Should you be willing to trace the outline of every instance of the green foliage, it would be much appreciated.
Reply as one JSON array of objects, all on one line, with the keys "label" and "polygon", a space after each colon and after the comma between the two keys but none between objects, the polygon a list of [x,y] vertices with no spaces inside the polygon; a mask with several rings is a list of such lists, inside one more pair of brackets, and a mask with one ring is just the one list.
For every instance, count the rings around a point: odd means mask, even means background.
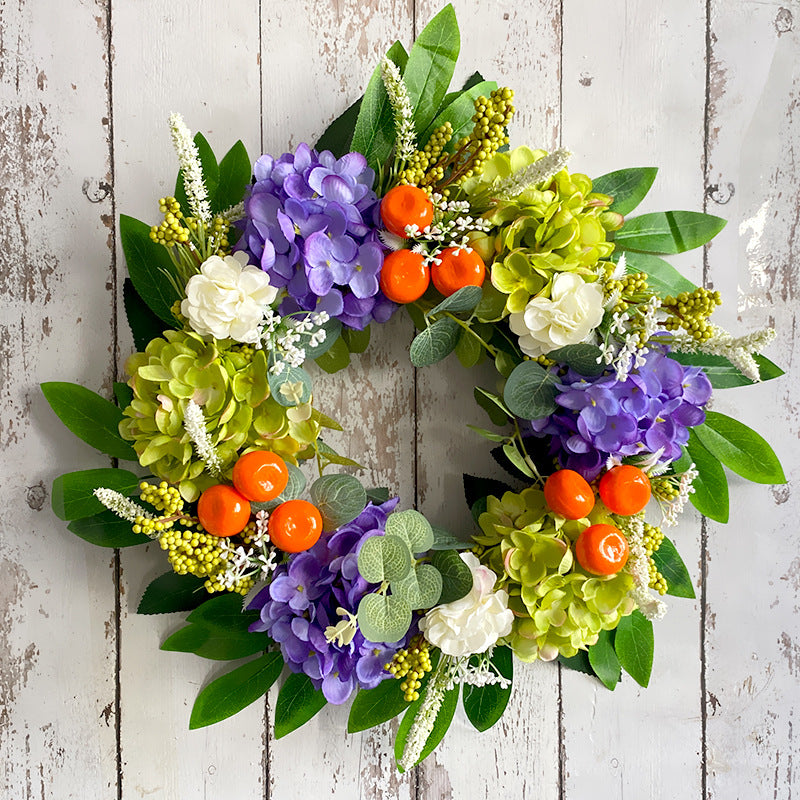
[{"label": "green foliage", "polygon": [[310,401],[312,393],[312,383],[310,375],[301,367],[296,367],[286,364],[281,372],[276,374],[270,370],[267,374],[267,378],[272,395],[279,404],[285,407],[292,407],[304,404]]},{"label": "green foliage", "polygon": [[367,502],[366,491],[359,481],[355,477],[347,475],[328,475],[318,478],[312,485],[310,491],[312,501],[319,509],[322,516],[325,530],[332,530],[350,522],[358,516],[365,507]]},{"label": "green foliage", "polygon": [[603,372],[605,365],[602,360],[602,351],[596,346],[584,343],[564,346],[548,353],[546,357],[556,362],[566,365],[582,375],[587,376],[596,376]]},{"label": "green foliage", "polygon": [[133,392],[127,383],[123,383],[118,381],[114,382],[113,389],[115,399],[119,408],[125,408],[130,405],[133,399]]},{"label": "green foliage", "polygon": [[429,522],[420,512],[410,509],[405,511],[395,512],[389,515],[386,522],[385,531],[387,535],[397,536],[405,541],[411,553],[425,553],[433,544],[433,531]]},{"label": "green foliage", "polygon": [[473,579],[471,570],[454,549],[436,550],[431,553],[431,564],[441,573],[442,583],[441,594],[438,601],[439,604],[446,604],[460,599],[470,592],[473,586]]},{"label": "green foliage", "polygon": [[[363,543],[358,556],[358,569],[363,578],[371,583],[391,582],[401,579],[407,575],[411,569],[413,560],[411,552],[405,540],[397,536],[389,535],[381,536],[377,535],[369,538]],[[384,641],[381,639],[370,639],[374,641]]]},{"label": "green foliage", "polygon": [[88,542],[95,545],[112,548],[120,548],[145,544],[150,541],[146,535],[133,533],[131,523],[119,517],[113,512],[109,510],[105,510],[96,515],[72,520],[67,527],[71,532]]},{"label": "green foliage", "polygon": [[241,202],[252,177],[251,162],[244,145],[240,139],[230,149],[219,163],[218,176],[218,183],[212,206],[212,211],[219,213]]},{"label": "green foliage", "polygon": [[275,738],[279,739],[300,727],[316,715],[327,703],[322,691],[315,689],[309,677],[303,673],[292,673],[287,678],[280,690],[276,703],[274,727]]},{"label": "green foliage", "polygon": [[640,167],[623,169],[600,176],[592,181],[592,188],[594,192],[613,196],[613,201],[609,210],[626,216],[639,205],[649,191],[659,170],[653,167]]},{"label": "green foliage", "polygon": [[[344,327],[340,321],[335,318],[331,318],[321,326],[326,332],[325,340],[313,347],[308,345],[304,347],[306,355],[306,360],[311,359],[316,360],[336,345],[343,333]],[[335,369],[325,371],[336,371]],[[349,364],[349,355],[347,361]]]},{"label": "green foliage", "polygon": [[[697,287],[670,264],[659,256],[631,251],[624,251],[627,274],[642,272],[646,274],[649,287],[662,299],[668,296],[676,296],[682,292],[692,292]],[[620,250],[612,254],[611,259],[616,263],[624,253]]]},{"label": "green foliage", "polygon": [[66,382],[46,382],[41,385],[42,392],[53,410],[68,429],[81,439],[101,452],[113,457],[136,462],[137,456],[130,444],[122,438],[119,432],[119,424],[123,418],[121,410],[113,403],[80,385]]},{"label": "green foliage", "polygon": [[[161,336],[165,327],[165,323],[157,315],[153,313],[137,292],[130,278],[126,277],[123,283],[123,303],[128,323],[133,337],[135,348],[142,352],[152,339]],[[167,327],[175,327],[174,318]]]},{"label": "green foliage", "polygon": [[138,614],[160,614],[191,610],[197,607],[209,597],[204,590],[204,579],[190,574],[181,575],[170,571],[158,577],[149,584],[144,593],[137,610]]},{"label": "green foliage", "polygon": [[430,608],[438,604],[443,589],[443,579],[438,569],[429,564],[422,563],[416,565],[402,578],[392,582],[392,594],[402,599],[413,610],[417,610]]},{"label": "green foliage", "polygon": [[614,631],[600,630],[597,643],[588,648],[588,660],[594,673],[603,684],[610,690],[614,690],[621,677],[621,668],[619,659],[614,648]]},{"label": "green foliage", "polygon": [[689,459],[694,462],[698,474],[693,483],[694,492],[690,496],[690,500],[700,513],[718,522],[727,523],[729,516],[729,493],[727,477],[720,461],[707,450],[697,436],[695,430],[689,429],[689,439],[685,448]]},{"label": "green foliage", "polygon": [[443,317],[419,333],[412,342],[409,353],[411,363],[418,368],[429,366],[442,360],[454,350],[458,342],[461,329],[457,322],[453,319],[448,317]]},{"label": "green foliage", "polygon": [[234,715],[264,695],[278,678],[283,668],[283,660],[279,652],[268,653],[225,674],[208,684],[199,694],[195,701],[191,714],[189,725],[190,729],[197,729],[220,721]]},{"label": "green foliage", "polygon": [[497,395],[480,387],[475,387],[473,392],[476,402],[487,414],[492,422],[498,426],[502,426],[508,423],[509,419],[513,416],[501,398]]},{"label": "green foliage", "polygon": [[[465,685],[463,689],[462,703],[467,717],[474,727],[481,732],[488,730],[500,720],[507,706],[510,696],[512,687],[503,688],[497,684],[488,684],[481,687]],[[505,678],[512,680],[513,676],[513,667],[512,652],[510,648],[503,646],[495,648],[490,661]]]},{"label": "green foliage", "polygon": [[458,538],[450,532],[438,527],[432,526],[434,540],[430,550],[457,550],[470,549],[475,544],[471,541],[465,541]]},{"label": "green foliage", "polygon": [[[430,734],[415,765],[424,760],[438,745],[444,737],[452,722],[458,703],[460,686],[456,685],[453,689],[446,692]],[[399,765],[408,735],[417,712],[424,701],[425,692],[420,692],[420,698],[411,704],[405,714],[399,726],[395,742],[395,757],[398,763],[398,769],[402,774],[403,770]]]},{"label": "green foliage", "polygon": [[358,626],[365,638],[370,641],[392,643],[400,640],[407,632],[412,620],[411,608],[400,596],[375,594],[366,594],[360,601],[357,614]]},{"label": "green foliage", "polygon": [[652,668],[654,645],[653,624],[640,611],[636,610],[630,615],[622,618],[617,626],[614,643],[616,654],[623,669],[638,683],[645,688],[648,684]]},{"label": "green foliage", "polygon": [[622,228],[616,232],[614,240],[616,245],[622,249],[657,254],[675,254],[685,252],[704,245],[716,236],[726,226],[726,221],[718,217],[699,212],[683,211],[667,211],[650,213],[626,220]]},{"label": "green foliage", "polygon": [[356,733],[373,727],[383,723],[395,717],[409,706],[400,689],[400,681],[392,679],[385,679],[373,689],[359,691],[356,695],[351,706],[347,728],[348,733]]},{"label": "green foliage", "polygon": [[[693,353],[671,352],[669,357],[681,364],[687,366],[699,366],[708,377],[714,388],[730,388],[748,385],[753,385],[753,381],[747,377],[727,359],[722,356]],[[758,363],[761,381],[766,381],[785,375],[784,371],[767,358],[759,354],[754,354],[754,360]]]},{"label": "green foliage", "polygon": [[556,410],[555,396],[557,394],[553,377],[535,361],[525,361],[517,366],[507,380],[503,394],[503,398],[508,409],[515,415],[524,419],[533,420],[546,416]]},{"label": "green foliage", "polygon": [[304,493],[307,483],[307,479],[301,470],[290,462],[286,462],[286,466],[288,471],[288,480],[287,485],[283,492],[277,497],[270,501],[259,503],[255,502],[251,503],[251,508],[255,511],[263,510],[270,511],[285,501],[298,498]]},{"label": "green foliage", "polygon": [[75,520],[99,514],[106,508],[93,494],[95,489],[103,487],[116,491],[126,496],[132,494],[138,486],[139,478],[134,474],[126,470],[107,468],[100,468],[67,473],[55,479],[52,489],[52,509],[59,518],[66,521]]},{"label": "green foliage", "polygon": [[481,300],[482,296],[482,291],[481,287],[473,286],[464,286],[443,300],[428,312],[426,316],[432,317],[447,310],[452,313],[469,312],[473,311]]},{"label": "green foliage", "polygon": [[654,552],[652,557],[658,571],[663,575],[667,582],[667,594],[692,599],[696,598],[690,575],[673,542],[665,536],[658,549]]},{"label": "green foliage", "polygon": [[557,661],[568,669],[590,675],[595,675],[594,671],[589,661],[588,652],[585,650],[578,650],[574,656],[568,657],[561,655],[558,656]]},{"label": "green foliage", "polygon": [[469,369],[475,366],[480,362],[484,355],[484,350],[479,340],[466,329],[462,329],[457,342],[455,349],[456,356],[463,367]]},{"label": "green foliage", "polygon": [[353,134],[359,114],[363,98],[363,96],[352,104],[338,117],[331,122],[316,143],[313,148],[320,151],[329,150],[337,159],[352,151],[351,143],[353,139]]},{"label": "green foliage", "polygon": [[350,352],[343,338],[339,335],[330,345],[330,346],[317,356],[313,356],[318,366],[326,372],[332,374],[337,372],[349,366],[350,362]]},{"label": "green foliage", "polygon": [[366,494],[369,501],[370,501],[375,505],[379,505],[388,501],[390,497],[390,493],[388,487],[376,487],[367,490]]},{"label": "green foliage", "polygon": [[475,113],[474,102],[480,95],[487,97],[498,88],[496,81],[480,81],[460,92],[453,93],[452,98],[448,103],[448,96],[444,98],[442,109],[419,138],[419,145],[424,147],[435,129],[448,122],[452,124],[453,134],[445,149],[451,152],[455,149],[455,144],[461,139],[467,136],[472,132],[474,125],[473,117]]},{"label": "green foliage", "polygon": [[342,331],[342,336],[347,346],[350,353],[363,353],[368,347],[370,340],[370,327],[368,326],[361,330],[356,330],[345,326]]}]

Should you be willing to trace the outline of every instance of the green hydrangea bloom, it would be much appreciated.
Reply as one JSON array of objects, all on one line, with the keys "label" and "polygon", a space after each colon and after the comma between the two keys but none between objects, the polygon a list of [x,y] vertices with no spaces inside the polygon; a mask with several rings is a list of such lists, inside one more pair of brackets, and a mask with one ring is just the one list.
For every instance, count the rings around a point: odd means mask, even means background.
[{"label": "green hydrangea bloom", "polygon": [[169,330],[149,343],[144,352],[133,354],[125,364],[134,398],[123,414],[125,418],[120,424],[120,434],[132,442],[141,464],[150,468],[153,474],[178,486],[182,496],[189,501],[195,500],[202,490],[216,482],[204,472],[204,464],[197,457],[183,424],[185,404],[191,399],[202,408],[208,433],[224,469],[232,468],[237,455],[251,449],[268,449],[294,463],[300,458],[311,457],[320,428],[309,407],[286,408],[272,398],[267,380],[267,362],[264,351],[229,341],[206,341],[194,332]]},{"label": "green hydrangea bloom", "polygon": [[616,628],[621,617],[631,613],[636,604],[628,594],[634,585],[631,575],[624,571],[612,576],[593,576],[583,571],[574,558],[571,544],[588,524],[588,520],[567,521],[549,511],[542,490],[530,488],[520,493],[506,492],[501,499],[487,497],[487,510],[478,518],[482,533],[474,537],[484,548],[480,559],[499,576],[498,586],[509,593],[509,607],[514,611],[515,621],[508,642],[521,661],[552,660],[560,654],[569,657],[597,642],[599,631]]},{"label": "green hydrangea bloom", "polygon": [[613,253],[614,243],[607,240],[607,232],[620,228],[624,217],[607,209],[613,200],[610,196],[592,192],[592,181],[585,175],[562,170],[546,182],[529,187],[513,198],[491,201],[492,186],[546,156],[546,151],[520,147],[506,153],[499,153],[486,163],[482,175],[465,182],[464,187],[473,202],[490,204],[485,216],[495,227],[487,240],[471,242],[477,250],[491,261],[491,282],[498,290],[507,295],[506,310],[510,313],[522,312],[532,295],[548,296],[554,273],[575,272],[588,281],[597,280],[596,264]]}]

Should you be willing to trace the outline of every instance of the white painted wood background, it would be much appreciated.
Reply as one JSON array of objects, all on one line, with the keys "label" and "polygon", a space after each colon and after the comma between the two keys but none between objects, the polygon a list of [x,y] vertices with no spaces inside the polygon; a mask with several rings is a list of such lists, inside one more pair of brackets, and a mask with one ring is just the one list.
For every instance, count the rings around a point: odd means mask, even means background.
[{"label": "white painted wood background", "polygon": [[[138,617],[134,612],[145,584],[165,569],[160,550],[104,551],[77,540],[49,511],[49,487],[56,474],[106,463],[62,428],[36,388],[40,380],[75,380],[106,394],[132,346],[118,299],[124,267],[116,233],[119,212],[154,221],[156,198],[169,191],[174,166],[164,119],[176,109],[221,152],[241,136],[251,154],[280,152],[316,137],[362,90],[375,62],[396,37],[407,45],[441,5],[430,0],[22,0],[0,4],[0,403],[0,782],[2,798],[224,800],[319,798],[533,798],[549,800],[684,798],[789,798],[797,795],[800,652],[800,506],[795,491],[800,409],[793,337],[798,286],[800,163],[800,6],[796,0],[457,0],[463,51],[457,78],[476,70],[515,88],[519,114],[512,130],[513,142],[549,147],[561,142],[574,150],[573,168],[595,175],[625,166],[660,165],[662,171],[644,210],[704,208],[731,220],[711,248],[676,260],[696,281],[704,278],[724,295],[722,323],[749,331],[771,323],[780,331],[768,355],[788,369],[780,382],[718,394],[715,406],[767,434],[785,463],[790,483],[776,489],[733,481],[730,525],[705,524],[690,513],[675,536],[697,585],[698,601],[673,600],[668,618],[658,624],[652,687],[643,691],[628,679],[612,694],[586,677],[547,664],[519,669],[509,713],[492,732],[476,734],[460,712],[444,745],[417,771],[398,777],[391,758],[392,725],[355,737],[344,734],[347,709],[328,708],[304,729],[276,743],[268,725],[275,694],[229,721],[195,733],[187,730],[191,703],[206,679],[227,666],[157,649],[179,617]],[[399,317],[373,334],[373,345],[345,376],[319,377],[319,405],[352,426],[339,447],[371,465],[365,480],[390,487],[450,528],[469,524],[460,491],[460,470],[489,473],[487,449],[462,426],[481,419],[471,400],[471,381],[455,362],[415,374],[406,361],[410,324]]]}]

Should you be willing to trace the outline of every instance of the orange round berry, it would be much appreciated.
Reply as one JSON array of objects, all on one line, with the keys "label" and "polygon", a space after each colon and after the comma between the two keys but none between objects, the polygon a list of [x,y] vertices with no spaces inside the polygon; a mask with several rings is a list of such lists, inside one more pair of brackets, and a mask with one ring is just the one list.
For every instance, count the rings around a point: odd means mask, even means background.
[{"label": "orange round berry", "polygon": [[251,509],[249,501],[233,487],[221,484],[210,487],[201,494],[197,506],[197,512],[200,523],[207,532],[218,537],[229,537],[239,533],[246,527],[251,515]]},{"label": "orange round berry", "polygon": [[544,496],[549,507],[556,513],[570,520],[582,519],[588,516],[595,504],[594,494],[588,482],[577,472],[569,469],[563,469],[555,472],[547,478],[544,488]]},{"label": "orange round berry", "polygon": [[421,297],[428,287],[430,280],[430,272],[424,261],[423,255],[404,249],[391,252],[384,258],[380,276],[380,289],[386,297],[394,302],[402,304],[413,302]]},{"label": "orange round berry", "polygon": [[381,216],[385,226],[390,232],[403,238],[407,237],[406,226],[415,224],[420,231],[430,224],[433,218],[433,206],[429,196],[422,190],[415,186],[407,185],[402,185],[392,188],[382,199],[380,209]]},{"label": "orange round berry", "polygon": [[232,477],[235,488],[248,500],[258,502],[264,502],[275,499],[283,492],[287,485],[289,476],[288,470],[284,460],[271,451],[253,451],[240,457],[234,465]]},{"label": "orange round berry", "polygon": [[626,564],[629,554],[629,546],[626,538],[619,529],[614,526],[606,524],[595,524],[585,529],[579,536],[575,543],[575,554],[579,564],[586,572],[596,575],[612,575],[618,573]]},{"label": "orange round berry", "polygon": [[293,499],[280,504],[270,513],[268,524],[268,531],[271,543],[283,551],[293,553],[309,550],[318,540],[322,532],[322,518],[318,508],[311,503],[301,499]]},{"label": "orange round berry", "polygon": [[600,480],[598,490],[600,497],[605,505],[614,513],[625,516],[629,516],[640,512],[649,502],[651,495],[651,486],[648,476],[639,468],[632,465],[625,464],[614,467],[604,474]]},{"label": "orange round berry", "polygon": [[482,286],[485,276],[485,264],[477,251],[451,247],[444,250],[437,255],[438,263],[434,262],[431,268],[431,277],[435,287],[443,295],[447,297],[466,286]]}]

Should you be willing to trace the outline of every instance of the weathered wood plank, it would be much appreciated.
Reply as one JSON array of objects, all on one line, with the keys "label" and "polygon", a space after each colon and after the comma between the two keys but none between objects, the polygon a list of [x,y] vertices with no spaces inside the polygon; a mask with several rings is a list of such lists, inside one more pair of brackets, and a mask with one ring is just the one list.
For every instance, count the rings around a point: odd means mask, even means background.
[{"label": "weathered wood plank", "polygon": [[[564,5],[563,79],[563,143],[575,151],[571,168],[594,176],[626,166],[661,166],[659,177],[642,211],[702,207],[702,186],[704,85],[704,4],[695,0],[676,2],[597,4],[586,1]],[[656,624],[656,654],[650,688],[642,691],[629,677],[612,693],[585,676],[563,670],[565,793],[567,797],[701,797],[701,730],[698,700],[700,669],[697,603],[673,598],[667,617]],[[672,534],[689,567],[698,563],[699,519],[690,515]],[[699,281],[702,274],[701,254],[693,253],[672,262]]]},{"label": "weathered wood plank", "polygon": [[[182,1],[167,6],[154,2],[113,1],[115,173],[117,212],[154,222],[158,218],[157,198],[172,193],[177,169],[166,124],[169,113],[180,110],[191,130],[204,132],[219,158],[240,137],[251,155],[257,154],[260,131],[260,99],[257,0],[233,0],[221,14],[217,6]],[[188,721],[194,698],[207,681],[232,667],[189,655],[158,651],[159,644],[182,623],[179,614],[145,618],[134,613],[147,583],[168,568],[162,552],[152,545],[122,553],[123,583],[121,633],[122,750],[125,796],[262,798],[264,793],[263,703],[256,703],[234,718],[201,731],[188,731]],[[120,303],[121,366],[132,348]],[[125,263],[119,248],[119,268]]]},{"label": "weathered wood plank", "polygon": [[[0,206],[3,222],[0,232],[0,448],[3,464],[0,492],[0,794],[12,800],[31,797],[62,798],[78,792],[86,799],[116,797],[115,710],[115,595],[111,552],[98,552],[71,535],[50,510],[50,485],[57,475],[77,469],[108,465],[108,460],[74,438],[53,415],[36,385],[42,380],[75,380],[110,396],[113,360],[97,342],[111,342],[112,271],[108,247],[110,218],[107,71],[107,26],[103,4],[61,3],[55,9],[49,3],[30,1],[0,6]],[[77,39],[83,43],[80,52],[71,46]]]},{"label": "weathered wood plank", "polygon": [[[513,693],[503,721],[486,733],[477,733],[460,708],[444,743],[420,768],[420,798],[462,797],[479,798],[495,796],[498,784],[512,797],[558,797],[558,674],[552,665],[517,665]],[[498,2],[475,4],[454,2],[461,32],[461,54],[453,84],[459,85],[475,71],[515,90],[514,104],[519,112],[510,129],[512,144],[552,147],[558,138],[560,72],[559,68],[560,28],[559,3],[543,0],[512,6]],[[465,427],[467,423],[487,427],[488,419],[472,398],[475,384],[494,389],[499,377],[493,367],[466,371],[452,355],[443,363],[418,371],[418,506],[436,523],[462,536],[473,532],[474,524],[464,499],[462,473],[504,477],[490,455],[492,445]],[[417,31],[441,8],[441,3],[421,2],[417,4]]]},{"label": "weathered wood plank", "polygon": [[[709,278],[729,301],[723,324],[750,332],[769,325],[778,329],[777,340],[768,355],[787,369],[786,377],[730,395],[721,392],[715,409],[740,419],[766,436],[779,454],[791,482],[798,469],[797,373],[795,342],[798,270],[798,209],[800,132],[796,121],[800,89],[800,21],[797,5],[777,2],[719,2],[711,3],[707,189],[708,211],[728,217],[731,222],[709,249]],[[800,784],[796,766],[800,757],[794,728],[797,723],[800,671],[798,667],[800,572],[797,493],[792,484],[775,487],[756,486],[733,476],[731,480],[731,522],[726,526],[708,524],[706,643],[707,783],[709,798],[791,798]]]}]

